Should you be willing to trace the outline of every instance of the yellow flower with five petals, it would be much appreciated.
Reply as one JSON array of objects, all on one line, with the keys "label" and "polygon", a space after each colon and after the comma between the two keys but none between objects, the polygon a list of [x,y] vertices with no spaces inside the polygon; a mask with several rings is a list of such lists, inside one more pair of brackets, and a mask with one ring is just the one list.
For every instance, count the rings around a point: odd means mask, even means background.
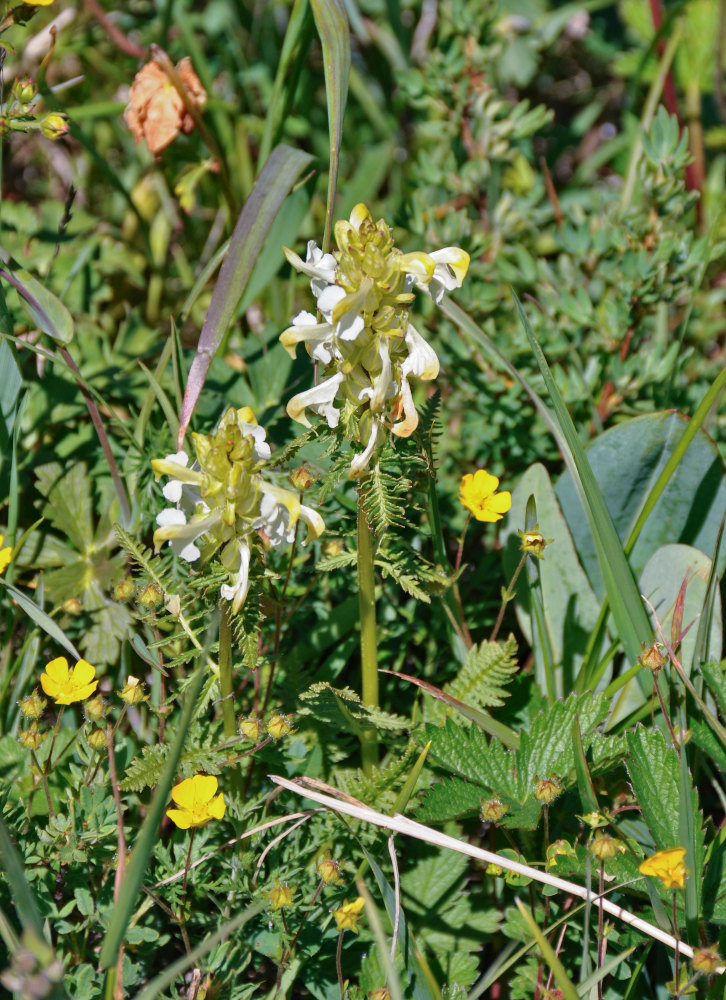
[{"label": "yellow flower with five petals", "polygon": [[4,537],[1,533],[0,536],[0,574],[2,574],[11,561],[12,555],[12,547],[9,546],[3,547]]},{"label": "yellow flower with five petals", "polygon": [[509,491],[496,492],[499,485],[499,479],[480,468],[473,474],[469,473],[463,476],[460,486],[459,500],[479,521],[494,522],[500,520],[511,507],[511,495]]},{"label": "yellow flower with five petals", "polygon": [[358,930],[357,923],[360,918],[364,905],[364,898],[359,896],[356,900],[350,903],[346,900],[342,906],[336,910],[331,912],[336,922],[339,931],[350,930],[357,934]]},{"label": "yellow flower with five petals", "polygon": [[171,797],[178,807],[167,810],[166,814],[176,826],[182,829],[194,828],[203,825],[212,819],[220,819],[224,816],[226,807],[222,792],[217,795],[218,781],[215,776],[197,774],[176,785],[171,792]]},{"label": "yellow flower with five petals", "polygon": [[80,659],[70,671],[66,657],[58,657],[47,663],[45,673],[41,674],[40,680],[44,693],[55,701],[56,705],[67,705],[90,698],[99,684],[95,678],[95,668],[84,659]]}]

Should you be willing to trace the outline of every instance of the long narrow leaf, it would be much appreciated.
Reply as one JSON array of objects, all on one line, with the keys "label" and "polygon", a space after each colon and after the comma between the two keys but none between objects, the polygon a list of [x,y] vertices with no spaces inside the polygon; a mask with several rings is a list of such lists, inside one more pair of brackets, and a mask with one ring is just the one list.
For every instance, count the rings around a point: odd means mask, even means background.
[{"label": "long narrow leaf", "polygon": [[222,265],[189,374],[182,407],[177,447],[181,449],[185,434],[212,361],[240,301],[265,238],[284,200],[298,177],[313,158],[308,154],[283,144],[275,148],[255,184],[243,208],[233,234],[229,249]]},{"label": "long narrow leaf", "polygon": [[652,640],[652,630],[635,581],[616,530],[567,408],[518,298],[514,295],[515,305],[548,390],[560,427],[568,446],[576,472],[575,481],[592,534],[602,575],[616,627],[629,661],[634,664],[637,660],[643,644]]},{"label": "long narrow leaf", "polygon": [[514,899],[520,914],[525,921],[538,945],[548,967],[552,973],[562,995],[567,1000],[579,1000],[578,992],[569,977],[563,965],[552,946],[539,927],[529,909],[523,905],[519,899]]},{"label": "long narrow leaf", "polygon": [[161,778],[151,802],[144,822],[135,841],[119,894],[100,953],[100,966],[109,969],[115,964],[140,889],[147,864],[158,835],[158,831],[164,809],[167,804],[186,736],[206,674],[206,663],[201,662],[184,696],[184,704],[175,738],[170,750]]},{"label": "long narrow leaf", "polygon": [[323,247],[326,252],[329,248],[333,209],[337,185],[338,166],[343,119],[347,98],[351,59],[350,34],[347,15],[342,0],[310,0],[323,54],[328,111],[330,151],[330,165],[328,181],[327,208]]},{"label": "long narrow leaf", "polygon": [[53,639],[77,660],[81,659],[81,655],[56,622],[19,589],[0,578],[0,583],[7,591],[22,609],[49,637]]}]

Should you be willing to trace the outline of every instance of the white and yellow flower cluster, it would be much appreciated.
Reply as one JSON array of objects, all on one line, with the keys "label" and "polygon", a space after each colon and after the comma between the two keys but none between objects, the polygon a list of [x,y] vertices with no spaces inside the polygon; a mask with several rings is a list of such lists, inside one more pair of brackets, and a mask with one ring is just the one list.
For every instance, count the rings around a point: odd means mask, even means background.
[{"label": "white and yellow flower cluster", "polygon": [[298,344],[304,343],[312,359],[324,367],[324,378],[319,384],[293,397],[286,408],[289,416],[309,427],[307,410],[320,415],[332,429],[341,423],[347,438],[365,445],[350,464],[349,477],[358,478],[365,473],[389,431],[403,438],[411,435],[419,423],[408,379],[434,380],[439,371],[438,357],[409,320],[414,287],[427,292],[438,303],[448,290],[460,287],[470,264],[467,252],[452,246],[431,253],[417,252],[405,254],[396,248],[389,227],[382,219],[375,223],[365,205],[357,205],[348,221],[342,220],[335,225],[336,252],[324,254],[312,240],[308,244],[306,261],[285,247],[286,259],[298,270],[309,276],[322,322],[308,312],[299,313],[279,340],[293,358]]},{"label": "white and yellow flower cluster", "polygon": [[319,513],[301,504],[293,491],[276,486],[263,477],[263,470],[271,455],[264,428],[258,425],[250,407],[227,410],[213,435],[193,434],[196,460],[190,467],[189,457],[184,451],[151,461],[157,480],[163,475],[171,477],[163,488],[163,495],[173,506],[161,511],[156,520],[159,526],[153,536],[157,551],[167,540],[175,553],[187,562],[207,561],[216,551],[231,579],[219,588],[222,598],[232,602],[233,614],[242,607],[248,592],[251,555],[256,546],[267,545],[277,548],[293,542],[297,522],[302,521],[307,527],[307,540],[319,537],[325,526]]}]

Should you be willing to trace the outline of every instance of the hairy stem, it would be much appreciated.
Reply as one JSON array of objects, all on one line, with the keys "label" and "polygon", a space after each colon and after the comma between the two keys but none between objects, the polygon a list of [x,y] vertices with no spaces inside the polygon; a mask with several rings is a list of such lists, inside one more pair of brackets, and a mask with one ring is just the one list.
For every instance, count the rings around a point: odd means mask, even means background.
[{"label": "hairy stem", "polygon": [[[365,705],[377,707],[379,703],[375,594],[374,561],[375,544],[372,531],[365,514],[361,497],[359,491],[357,519],[357,563],[361,643],[361,698]],[[368,731],[361,734],[361,745],[363,771],[369,776],[378,760],[377,734],[373,731]]]}]

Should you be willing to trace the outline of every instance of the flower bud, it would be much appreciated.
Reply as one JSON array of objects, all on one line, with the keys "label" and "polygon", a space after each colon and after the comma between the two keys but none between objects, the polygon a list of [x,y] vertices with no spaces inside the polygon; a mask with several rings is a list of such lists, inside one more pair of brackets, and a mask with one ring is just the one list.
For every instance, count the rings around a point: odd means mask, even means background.
[{"label": "flower bud", "polygon": [[65,116],[56,112],[52,112],[45,117],[40,123],[41,131],[45,138],[52,140],[57,140],[67,133],[69,128],[67,120]]},{"label": "flower bud", "polygon": [[95,750],[99,752],[103,751],[107,747],[106,739],[106,735],[104,730],[100,728],[96,728],[88,735],[87,739],[90,746]]},{"label": "flower bud", "polygon": [[316,867],[322,881],[326,884],[338,884],[342,881],[341,876],[341,863],[331,857],[328,851],[325,856],[317,862]]},{"label": "flower bud", "polygon": [[247,739],[256,744],[260,741],[260,735],[262,727],[262,723],[259,719],[252,717],[245,718],[240,716],[238,720],[238,732]]},{"label": "flower bud", "polygon": [[48,702],[38,692],[36,688],[32,693],[19,701],[19,705],[20,713],[23,717],[35,720],[41,716]]},{"label": "flower bud", "polygon": [[622,845],[614,838],[610,834],[602,833],[594,837],[590,843],[589,848],[594,857],[601,861],[609,860],[616,856],[622,849]]},{"label": "flower bud", "polygon": [[389,990],[384,986],[372,991],[369,995],[370,1000],[391,1000],[391,996]]},{"label": "flower bud", "polygon": [[30,726],[19,734],[18,739],[21,745],[27,749],[34,750],[38,749],[48,736],[48,733],[38,729],[37,722],[33,721]]},{"label": "flower bud", "polygon": [[140,702],[148,699],[148,694],[144,694],[144,683],[130,674],[127,678],[126,683],[123,689],[117,693],[127,704],[134,705]]},{"label": "flower bud", "polygon": [[269,721],[266,727],[268,733],[275,741],[289,734],[293,731],[293,715],[275,714]]},{"label": "flower bud", "polygon": [[65,612],[71,615],[76,616],[80,615],[83,611],[83,605],[79,598],[73,597],[68,599],[63,603],[62,607]]},{"label": "flower bud", "polygon": [[694,971],[709,975],[714,974],[722,963],[721,955],[713,948],[708,947],[695,949],[692,964]]},{"label": "flower bud", "polygon": [[546,805],[550,804],[561,794],[563,790],[561,782],[554,776],[553,777],[542,779],[537,782],[534,792],[534,797],[539,801]]},{"label": "flower bud", "polygon": [[603,826],[607,825],[608,821],[599,811],[593,811],[583,815],[578,815],[577,819],[579,819],[592,830],[594,830]]},{"label": "flower bud", "polygon": [[26,105],[33,101],[36,95],[37,89],[32,79],[26,77],[21,79],[17,79],[13,86],[13,93],[17,101],[22,105]]},{"label": "flower bud", "polygon": [[303,492],[309,489],[315,483],[315,478],[306,466],[302,466],[289,473],[289,480],[292,486],[299,492]]},{"label": "flower bud", "polygon": [[158,607],[164,600],[164,594],[161,588],[156,583],[150,583],[144,587],[137,598],[138,603],[143,607],[151,609]]},{"label": "flower bud", "polygon": [[575,857],[576,853],[574,847],[567,841],[563,839],[558,839],[548,846],[546,853],[546,867],[549,871],[557,866],[557,857]]},{"label": "flower bud", "polygon": [[133,580],[129,577],[125,577],[114,587],[113,594],[114,600],[125,602],[128,601],[134,597],[136,590]]},{"label": "flower bud", "polygon": [[84,703],[84,712],[88,720],[96,722],[100,721],[105,717],[107,709],[105,701],[101,695],[97,695]]},{"label": "flower bud", "polygon": [[503,874],[503,870],[501,866],[495,863],[489,863],[485,870],[486,874],[493,876],[499,877]]},{"label": "flower bud", "polygon": [[290,907],[293,905],[292,900],[296,886],[290,886],[286,883],[282,883],[278,882],[268,894],[271,902],[274,909],[280,909],[286,907]]},{"label": "flower bud", "polygon": [[655,673],[659,672],[664,665],[666,661],[660,650],[658,642],[653,644],[644,649],[638,658],[638,662],[643,666]]},{"label": "flower bud", "polygon": [[487,822],[498,823],[509,810],[509,806],[502,803],[498,797],[494,797],[482,802],[480,808],[480,816],[483,822]]}]

